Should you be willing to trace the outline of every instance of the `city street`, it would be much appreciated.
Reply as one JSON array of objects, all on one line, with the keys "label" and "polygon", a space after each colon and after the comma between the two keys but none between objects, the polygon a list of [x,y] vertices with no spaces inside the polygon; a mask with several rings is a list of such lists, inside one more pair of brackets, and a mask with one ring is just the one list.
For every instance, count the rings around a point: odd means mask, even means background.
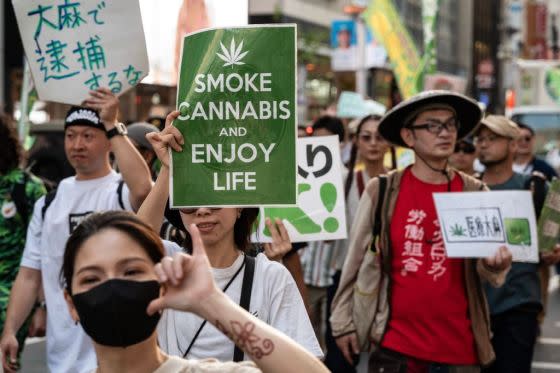
[{"label": "city street", "polygon": [[547,317],[543,326],[541,337],[535,351],[533,365],[532,373],[560,372],[560,298],[559,275],[551,280],[549,289],[550,291]]},{"label": "city street", "polygon": [[[550,294],[547,317],[544,325],[542,329],[542,335],[537,345],[534,357],[532,373],[545,373],[560,372],[560,296],[559,277],[557,276],[551,280],[550,289]],[[45,372],[45,343],[43,338],[33,338],[28,343],[24,352],[22,367],[22,372],[27,373],[40,373]]]}]

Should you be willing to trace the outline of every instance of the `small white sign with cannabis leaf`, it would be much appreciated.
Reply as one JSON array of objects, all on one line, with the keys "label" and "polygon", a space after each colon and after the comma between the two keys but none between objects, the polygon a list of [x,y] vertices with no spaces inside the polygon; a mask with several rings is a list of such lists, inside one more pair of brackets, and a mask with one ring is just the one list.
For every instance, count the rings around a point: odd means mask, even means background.
[{"label": "small white sign with cannabis leaf", "polygon": [[236,39],[232,38],[229,51],[221,41],[220,43],[222,53],[217,52],[216,55],[226,63],[222,67],[230,66],[233,68],[234,65],[242,65],[246,63],[240,61],[247,55],[248,51],[241,53],[243,46],[243,39],[240,44],[236,48],[235,40]]}]

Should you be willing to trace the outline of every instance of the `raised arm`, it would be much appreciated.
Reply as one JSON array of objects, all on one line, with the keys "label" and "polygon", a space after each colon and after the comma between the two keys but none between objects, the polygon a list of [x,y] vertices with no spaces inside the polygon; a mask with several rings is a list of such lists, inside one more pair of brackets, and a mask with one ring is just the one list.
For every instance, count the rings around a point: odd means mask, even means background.
[{"label": "raised arm", "polygon": [[160,133],[154,132],[147,134],[147,138],[150,142],[156,154],[162,165],[155,184],[150,192],[138,210],[137,214],[141,219],[152,227],[156,232],[160,231],[169,194],[169,147],[171,147],[176,151],[182,151],[181,146],[184,142],[182,135],[172,124],[173,120],[179,115],[179,111],[173,111],[167,116],[165,127]]},{"label": "raised arm", "polygon": [[[110,139],[111,145],[111,149],[115,156],[116,161],[123,178],[130,192],[130,203],[135,211],[138,209],[150,191],[151,187],[151,177],[149,169],[146,163],[134,146],[126,136],[114,136]],[[118,98],[108,88],[100,88],[94,91],[90,91],[90,97],[84,101],[84,105],[98,110],[101,119],[107,132],[116,127],[119,103]]]},{"label": "raised arm", "polygon": [[156,267],[156,273],[165,290],[162,296],[152,302],[148,308],[150,314],[166,308],[171,308],[182,311],[192,312],[207,320],[226,335],[245,352],[250,355],[257,365],[265,372],[328,372],[327,368],[315,357],[286,336],[244,310],[232,301],[220,290],[215,285],[208,260],[196,225],[190,225],[189,231],[193,240],[193,255],[178,253],[172,258],[167,256]]}]

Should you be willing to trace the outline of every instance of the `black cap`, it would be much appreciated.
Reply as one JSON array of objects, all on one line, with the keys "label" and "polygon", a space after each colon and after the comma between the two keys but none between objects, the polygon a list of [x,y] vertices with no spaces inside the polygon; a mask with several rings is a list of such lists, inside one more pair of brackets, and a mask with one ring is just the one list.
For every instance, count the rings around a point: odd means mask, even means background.
[{"label": "black cap", "polygon": [[105,131],[105,128],[101,120],[97,111],[93,109],[84,107],[74,106],[68,111],[65,121],[65,129],[70,126],[79,125],[93,127]]}]

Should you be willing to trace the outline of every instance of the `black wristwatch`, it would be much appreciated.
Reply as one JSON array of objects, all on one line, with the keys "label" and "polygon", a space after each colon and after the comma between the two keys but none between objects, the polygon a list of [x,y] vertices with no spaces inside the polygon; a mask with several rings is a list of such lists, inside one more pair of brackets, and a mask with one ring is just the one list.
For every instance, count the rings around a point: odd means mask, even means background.
[{"label": "black wristwatch", "polygon": [[126,127],[123,123],[119,122],[115,123],[115,127],[105,132],[108,139],[110,139],[116,135],[126,136],[128,132]]}]

